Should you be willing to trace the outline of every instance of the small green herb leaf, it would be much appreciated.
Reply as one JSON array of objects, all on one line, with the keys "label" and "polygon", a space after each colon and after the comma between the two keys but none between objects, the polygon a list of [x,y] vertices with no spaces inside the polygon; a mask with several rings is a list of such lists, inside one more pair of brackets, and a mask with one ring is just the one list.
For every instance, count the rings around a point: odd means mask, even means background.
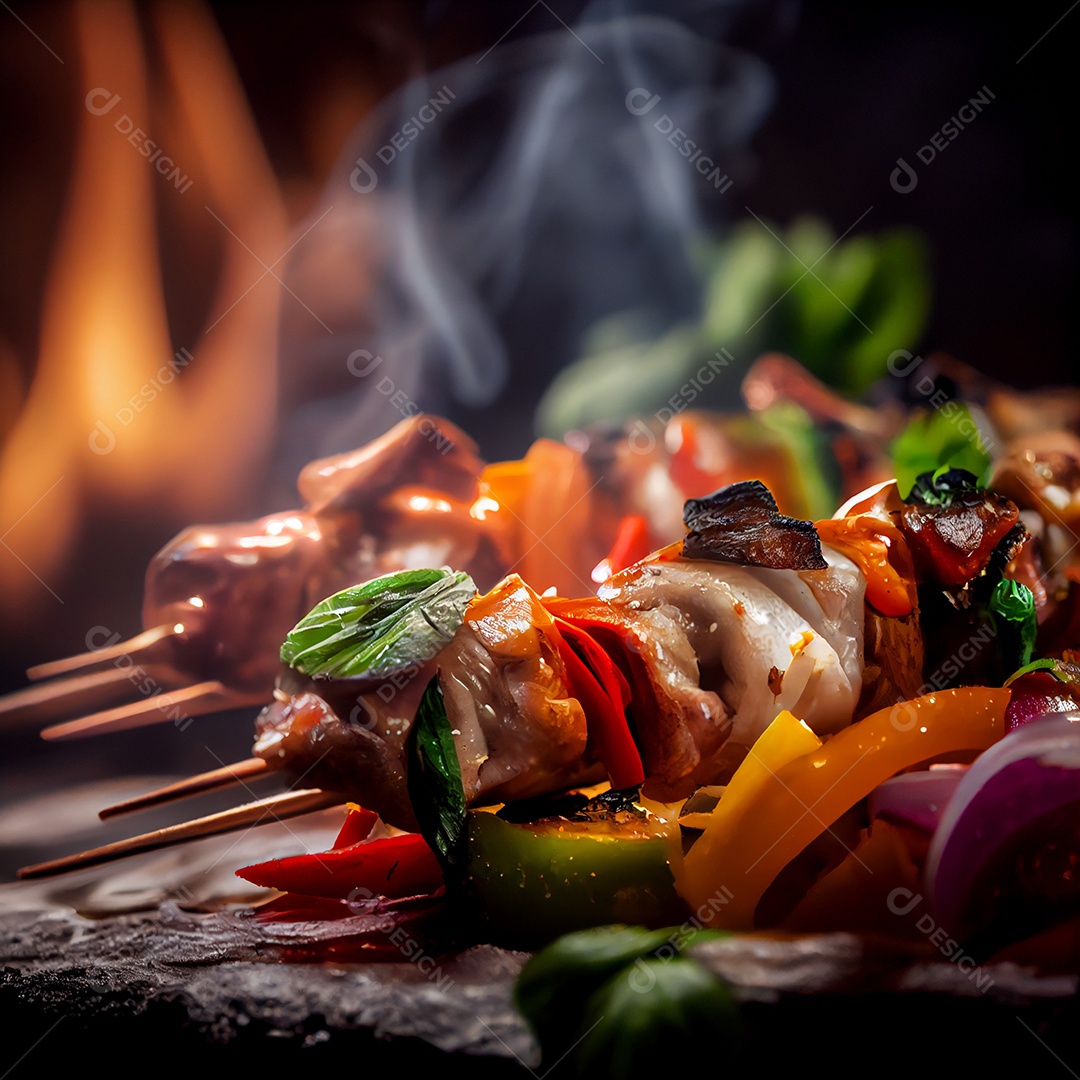
[{"label": "small green herb leaf", "polygon": [[1037,623],[1033,593],[1027,586],[1009,579],[1002,578],[996,585],[987,604],[987,609],[997,628],[999,645],[1005,664],[1005,670],[1028,665],[1034,648],[1037,631]]},{"label": "small green herb leaf", "polygon": [[466,817],[466,801],[453,733],[447,714],[438,678],[434,677],[426,688],[411,729],[408,786],[410,800],[420,825],[421,834],[435,852],[444,868],[454,868],[462,862]]},{"label": "small green herb leaf", "polygon": [[283,662],[312,677],[382,677],[429,660],[448,642],[463,621],[465,609],[477,590],[469,575],[444,569],[422,569],[390,574],[337,593],[320,602],[289,633],[280,651]]},{"label": "small green herb leaf", "polygon": [[931,472],[924,472],[917,477],[906,501],[946,509],[951,506],[956,496],[963,492],[980,490],[977,478],[970,472],[964,469],[942,466]]}]

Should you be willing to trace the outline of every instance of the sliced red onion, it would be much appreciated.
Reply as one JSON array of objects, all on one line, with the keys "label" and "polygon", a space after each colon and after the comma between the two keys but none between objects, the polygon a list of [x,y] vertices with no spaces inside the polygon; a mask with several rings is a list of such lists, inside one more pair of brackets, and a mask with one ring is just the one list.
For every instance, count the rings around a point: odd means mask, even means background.
[{"label": "sliced red onion", "polygon": [[[879,508],[874,505],[874,497],[882,493],[887,489],[896,485],[896,480],[892,478],[865,489],[854,495],[838,508],[832,516],[836,519],[847,517],[855,513],[873,513]],[[882,496],[879,502],[884,503],[886,496]]]},{"label": "sliced red onion", "polygon": [[1009,731],[1047,715],[1077,712],[1078,704],[1071,687],[1045,671],[1034,671],[1023,675],[1010,684],[1012,694],[1005,716],[1005,728]]},{"label": "sliced red onion", "polygon": [[[1071,713],[1047,715],[1018,727],[981,755],[962,778],[944,811],[932,839],[925,868],[928,898],[938,923],[955,939],[964,940],[987,928],[994,915],[994,905],[986,894],[994,871],[1015,846],[1018,855],[1024,853],[1023,842],[1029,847],[1043,822],[1051,834],[1063,819],[1072,823],[1080,811],[1080,710]],[[1069,881],[1054,883],[1055,901],[1080,902],[1080,874],[1075,886]],[[1017,938],[1032,930],[1018,927]]]},{"label": "sliced red onion", "polygon": [[879,817],[895,824],[912,826],[929,834],[933,832],[945,807],[968,768],[965,764],[935,765],[928,770],[901,774],[881,784],[869,797],[869,815],[872,820]]}]

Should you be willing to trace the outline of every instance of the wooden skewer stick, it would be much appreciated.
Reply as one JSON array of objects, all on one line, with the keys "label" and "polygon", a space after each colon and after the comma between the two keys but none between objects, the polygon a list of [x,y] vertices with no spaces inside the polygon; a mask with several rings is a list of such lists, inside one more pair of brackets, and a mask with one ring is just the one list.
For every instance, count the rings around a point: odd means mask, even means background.
[{"label": "wooden skewer stick", "polygon": [[54,741],[133,729],[173,720],[178,726],[185,727],[186,721],[193,717],[258,703],[264,701],[264,695],[238,692],[230,689],[220,682],[214,680],[154,695],[145,699],[47,727],[40,732],[43,739]]},{"label": "wooden skewer stick", "polygon": [[98,704],[129,695],[120,692],[125,686],[130,692],[129,670],[111,668],[105,670],[17,690],[0,698],[0,717],[18,713],[33,714],[38,721],[42,720],[41,711],[46,710],[55,716],[69,714],[75,709],[86,709],[88,702]]},{"label": "wooden skewer stick", "polygon": [[345,801],[341,794],[314,788],[281,794],[231,809],[68,856],[26,867],[17,872],[19,877],[25,879],[44,877],[101,864],[130,855],[149,851],[199,838],[226,833],[297,816],[341,804]]},{"label": "wooden skewer stick", "polygon": [[27,677],[34,681],[67,674],[126,655],[131,657],[134,663],[146,662],[145,653],[151,652],[158,643],[174,635],[174,624],[164,624],[147,630],[124,641],[92,651],[41,664],[27,669]]},{"label": "wooden skewer stick", "polygon": [[102,809],[99,813],[99,818],[105,820],[127,813],[149,808],[171,801],[240,783],[274,771],[274,766],[261,758],[254,757],[182,780]]}]

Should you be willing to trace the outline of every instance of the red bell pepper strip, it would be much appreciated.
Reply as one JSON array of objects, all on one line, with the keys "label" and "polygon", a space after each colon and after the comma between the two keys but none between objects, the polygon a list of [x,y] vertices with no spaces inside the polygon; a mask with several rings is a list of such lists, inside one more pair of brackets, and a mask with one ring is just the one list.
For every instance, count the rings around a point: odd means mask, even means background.
[{"label": "red bell pepper strip", "polygon": [[603,647],[594,640],[587,631],[562,618],[554,617],[560,636],[560,651],[566,670],[570,693],[579,701],[586,716],[589,737],[615,788],[629,788],[639,786],[644,780],[644,767],[626,717],[626,709],[631,701],[631,691],[627,680]]},{"label": "red bell pepper strip", "polygon": [[653,546],[650,541],[649,527],[646,518],[639,514],[632,514],[623,517],[619,525],[616,536],[609,554],[599,563],[592,573],[593,580],[602,583],[614,574],[643,559],[652,552]]},{"label": "red bell pepper strip", "polygon": [[636,641],[626,627],[618,621],[610,605],[594,597],[578,599],[555,598],[543,601],[545,606],[551,614],[587,632],[605,651],[626,678],[631,691],[630,714],[631,731],[656,731],[660,729],[658,722],[658,706],[649,671]]},{"label": "red bell pepper strip", "polygon": [[295,856],[253,865],[237,871],[237,875],[258,885],[310,896],[345,899],[356,893],[398,898],[432,893],[443,885],[443,875],[435,855],[420,834],[404,833],[354,844],[318,854]]},{"label": "red bell pepper strip", "polygon": [[366,840],[378,819],[378,815],[373,811],[361,807],[353,803],[349,803],[347,816],[333,844],[332,849],[344,848],[360,842]]}]

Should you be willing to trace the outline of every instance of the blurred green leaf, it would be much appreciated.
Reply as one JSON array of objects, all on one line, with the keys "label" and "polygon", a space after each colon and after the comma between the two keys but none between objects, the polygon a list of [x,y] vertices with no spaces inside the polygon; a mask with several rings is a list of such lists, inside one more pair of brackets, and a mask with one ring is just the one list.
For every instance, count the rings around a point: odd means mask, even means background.
[{"label": "blurred green leaf", "polygon": [[791,470],[804,501],[804,506],[797,511],[805,518],[815,520],[829,517],[838,503],[840,480],[837,464],[831,455],[828,441],[809,415],[795,402],[781,401],[758,413],[753,419],[762,427],[785,445],[790,456]]},{"label": "blurred green leaf", "polygon": [[884,357],[891,353],[893,346],[884,347],[883,343],[899,342],[901,348],[915,346],[927,319],[931,300],[926,246],[920,235],[911,230],[896,230],[883,235],[880,240],[875,272],[855,313],[873,330],[873,335],[853,332],[863,327],[852,327],[852,339],[844,351],[841,389],[853,394],[863,394],[883,373]]},{"label": "blurred green leaf", "polygon": [[558,437],[570,429],[601,421],[619,424],[635,416],[648,417],[670,400],[722,348],[735,358],[725,376],[694,400],[694,407],[740,408],[738,388],[742,375],[761,352],[778,351],[792,355],[827,384],[848,395],[861,395],[884,374],[887,357],[898,348],[916,348],[930,305],[928,254],[920,235],[910,229],[893,229],[875,235],[859,234],[840,241],[822,220],[803,216],[785,230],[767,222],[743,221],[721,242],[703,248],[700,254],[704,283],[699,321],[679,325],[658,336],[649,333],[641,313],[630,312],[604,321],[585,343],[585,356],[556,376],[539,405],[538,426],[542,433]]},{"label": "blurred green leaf", "polygon": [[710,352],[722,347],[729,347],[739,356],[747,355],[746,344],[742,339],[752,333],[754,321],[760,318],[774,298],[776,283],[789,257],[780,245],[755,223],[747,223],[735,229],[729,241],[718,247],[714,266],[706,281],[703,301],[702,332]]},{"label": "blurred green leaf", "polygon": [[657,341],[618,345],[592,354],[560,372],[548,389],[538,406],[537,425],[541,433],[559,437],[567,431],[602,422],[621,423],[630,416],[650,416],[684,384],[696,368],[695,359],[702,354],[700,334],[694,326],[680,325]]}]

